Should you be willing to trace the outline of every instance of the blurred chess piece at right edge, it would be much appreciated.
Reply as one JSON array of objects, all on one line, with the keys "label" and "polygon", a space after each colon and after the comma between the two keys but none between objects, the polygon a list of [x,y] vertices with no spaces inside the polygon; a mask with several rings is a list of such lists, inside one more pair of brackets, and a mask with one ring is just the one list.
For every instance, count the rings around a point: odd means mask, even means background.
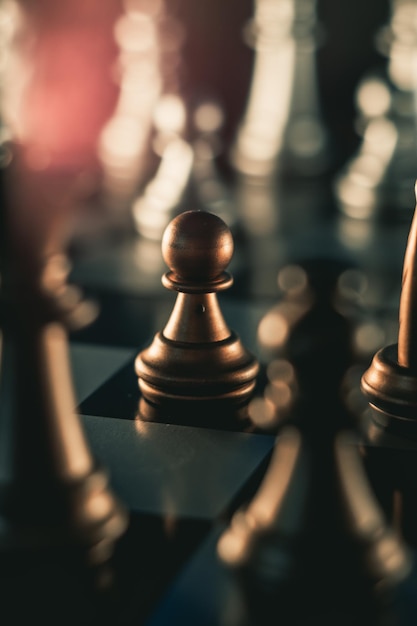
[{"label": "blurred chess piece at right edge", "polygon": [[417,548],[416,524],[417,520],[417,509],[416,504],[417,490],[414,478],[416,470],[415,457],[417,446],[417,333],[416,319],[417,303],[416,279],[417,273],[417,213],[415,212],[411,225],[404,257],[398,319],[399,319],[397,342],[381,347],[375,354],[368,368],[362,376],[362,390],[369,404],[369,408],[363,428],[366,443],[365,454],[371,475],[379,479],[379,498],[389,515],[410,544]]},{"label": "blurred chess piece at right edge", "polygon": [[[68,334],[95,319],[96,307],[82,298],[80,291],[66,283],[68,266],[64,251],[57,245],[62,218],[60,202],[48,204],[48,187],[43,176],[25,177],[12,154],[10,165],[2,169],[1,234],[0,265],[1,279],[0,446],[0,572],[3,610],[12,612],[17,623],[38,617],[45,624],[51,624],[59,609],[61,624],[71,624],[81,613],[89,624],[95,615],[111,606],[113,575],[110,563],[115,545],[128,526],[128,513],[111,489],[106,469],[93,457],[76,406],[69,356]],[[29,208],[19,203],[31,199]]]}]

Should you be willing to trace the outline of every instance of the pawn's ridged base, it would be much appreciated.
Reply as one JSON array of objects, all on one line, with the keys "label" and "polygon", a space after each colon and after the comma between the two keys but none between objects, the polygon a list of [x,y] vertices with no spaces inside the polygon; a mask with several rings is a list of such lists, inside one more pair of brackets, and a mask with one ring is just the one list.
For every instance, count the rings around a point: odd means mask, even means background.
[{"label": "pawn's ridged base", "polygon": [[222,341],[205,344],[177,342],[168,339],[161,333],[156,334],[151,345],[139,354],[135,362],[135,370],[144,400],[139,413],[147,420],[169,419],[176,422],[175,415],[181,420],[191,423],[200,424],[208,420],[211,425],[220,425],[236,419],[240,420],[253,393],[259,368],[258,362],[243,346],[236,334],[232,332],[228,338]]},{"label": "pawn's ridged base", "polygon": [[417,446],[417,373],[411,369],[400,365],[397,359],[399,345],[393,344],[383,348],[376,353],[369,368],[362,377],[362,389],[370,405],[363,428],[364,443],[363,450],[364,461],[374,492],[388,520],[395,526],[401,529],[401,533],[407,543],[414,548],[417,546],[417,539],[415,530],[417,526],[417,491],[415,481],[417,466],[415,457]]},{"label": "pawn's ridged base", "polygon": [[376,427],[388,434],[417,442],[417,373],[400,365],[397,360],[398,345],[392,344],[378,351],[373,358],[371,365],[362,377],[362,389],[372,408],[371,419],[369,423],[370,433],[374,433]]}]

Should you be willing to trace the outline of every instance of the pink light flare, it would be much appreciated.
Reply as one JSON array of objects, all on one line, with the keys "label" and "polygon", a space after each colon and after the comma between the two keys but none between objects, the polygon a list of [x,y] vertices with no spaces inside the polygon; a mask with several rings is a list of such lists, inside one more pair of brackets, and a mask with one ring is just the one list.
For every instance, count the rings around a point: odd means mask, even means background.
[{"label": "pink light flare", "polygon": [[113,112],[118,98],[118,87],[112,76],[118,53],[118,49],[113,34],[114,24],[121,10],[119,0],[61,0],[57,3],[53,0],[39,0],[35,3],[19,0],[18,4],[22,11],[23,25],[14,40],[13,53],[18,59],[17,68],[23,73],[19,80],[6,82],[6,90],[17,91],[9,98],[14,105],[9,124],[14,139],[24,147],[29,167],[36,169],[77,171],[97,166],[97,143],[102,128]]},{"label": "pink light flare", "polygon": [[36,0],[14,0],[17,17],[14,32],[10,43],[9,62],[6,68],[2,98],[2,115],[13,145],[13,157],[9,180],[10,201],[13,208],[13,220],[24,246],[33,250],[59,248],[62,240],[66,239],[79,211],[85,209],[100,190],[102,172],[98,154],[98,143],[103,127],[114,112],[117,103],[119,87],[114,79],[114,69],[119,52],[114,36],[114,24],[122,11],[121,0]]}]

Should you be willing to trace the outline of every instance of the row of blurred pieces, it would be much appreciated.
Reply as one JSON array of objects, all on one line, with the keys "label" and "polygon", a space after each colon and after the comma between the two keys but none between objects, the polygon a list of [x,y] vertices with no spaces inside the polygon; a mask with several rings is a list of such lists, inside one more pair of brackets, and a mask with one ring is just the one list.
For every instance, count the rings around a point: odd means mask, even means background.
[{"label": "row of blurred pieces", "polygon": [[[366,68],[354,94],[357,119],[342,122],[358,133],[354,154],[342,154],[331,125],[327,122],[329,103],[323,101],[317,55],[329,40],[324,10],[318,0],[262,0],[217,11],[218,47],[235,62],[235,74],[221,78],[241,92],[246,80],[246,92],[239,111],[230,111],[208,76],[194,90],[187,70],[194,63],[203,67],[214,51],[200,46],[197,59],[190,59],[190,6],[185,2],[134,0],[61,4],[58,10],[50,0],[42,0],[35,9],[25,2],[6,0],[1,13],[3,133],[25,147],[27,165],[37,171],[69,171],[83,201],[91,210],[83,212],[78,228],[90,237],[102,223],[117,231],[131,231],[147,239],[159,241],[170,219],[186,207],[214,211],[233,229],[238,222],[255,235],[272,232],[280,222],[279,186],[289,181],[305,182],[312,203],[309,182],[324,178],[337,206],[345,216],[364,220],[397,217],[408,220],[413,212],[417,154],[415,57],[417,42],[417,3],[412,0],[391,0],[387,6],[387,21],[375,27],[372,46],[379,60],[375,68]],[[230,61],[214,69],[217,76],[230,70]],[[303,213],[314,211],[314,207],[303,206]]]},{"label": "row of blurred pieces", "polygon": [[[318,3],[313,0],[260,0],[253,5],[253,15],[243,28],[244,43],[252,50],[252,62],[244,106],[230,142],[226,143],[223,130],[229,113],[216,93],[192,93],[192,85],[182,89],[182,74],[186,71],[188,59],[185,47],[187,32],[178,16],[161,3],[150,11],[140,2],[130,4],[116,25],[116,36],[120,52],[120,93],[115,112],[103,131],[100,152],[105,175],[106,198],[110,210],[119,219],[131,221],[135,230],[146,238],[160,240],[166,226],[175,214],[189,207],[212,211],[221,216],[232,229],[241,222],[251,235],[270,233],[281,224],[280,186],[295,179],[299,190],[304,179],[312,205],[309,182],[319,179],[330,181],[337,206],[349,217],[367,219],[404,216],[409,220],[414,206],[416,143],[415,66],[417,7],[415,2],[396,0],[391,3],[389,20],[375,32],[375,45],[380,55],[380,63],[363,77],[356,91],[357,117],[354,123],[359,138],[357,151],[339,167],[342,157],[325,117],[326,103],[321,102],[317,58],[319,48],[325,45],[326,27],[318,18]],[[314,219],[314,206],[302,207],[302,213],[311,210]],[[317,202],[323,203],[323,196],[317,193]]]}]

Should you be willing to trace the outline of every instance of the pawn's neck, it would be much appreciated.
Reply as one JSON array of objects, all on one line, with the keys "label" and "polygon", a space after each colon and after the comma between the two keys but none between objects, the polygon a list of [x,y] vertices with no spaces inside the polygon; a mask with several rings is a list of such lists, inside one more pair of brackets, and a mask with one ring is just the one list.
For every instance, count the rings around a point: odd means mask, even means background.
[{"label": "pawn's neck", "polygon": [[163,331],[163,335],[168,339],[178,342],[194,343],[198,344],[205,343],[209,343],[221,341],[230,337],[231,332],[225,321],[218,302],[216,293],[190,294],[186,294],[179,292],[172,313]]}]

